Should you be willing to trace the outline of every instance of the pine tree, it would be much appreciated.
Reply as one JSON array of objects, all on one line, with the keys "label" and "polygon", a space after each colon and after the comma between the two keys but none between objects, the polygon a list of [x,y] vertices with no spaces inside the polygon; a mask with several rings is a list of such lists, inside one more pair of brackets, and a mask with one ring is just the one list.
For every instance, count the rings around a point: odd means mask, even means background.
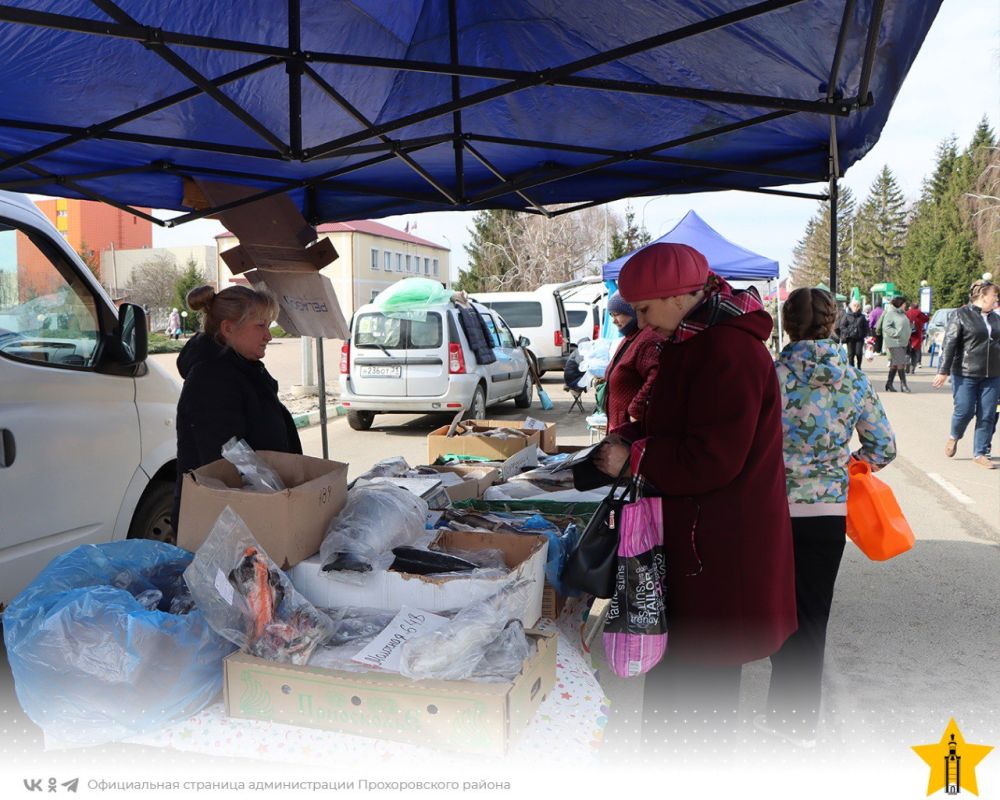
[{"label": "pine tree", "polygon": [[182,327],[186,330],[199,331],[201,327],[201,312],[192,311],[187,304],[187,293],[206,282],[198,263],[191,257],[186,263],[184,269],[180,274],[175,283],[174,297],[174,306],[180,310],[187,312],[187,316],[182,318]]},{"label": "pine tree", "polygon": [[473,219],[472,236],[471,242],[465,248],[469,261],[469,268],[461,274],[456,284],[457,289],[470,292],[489,291],[497,288],[489,282],[491,277],[501,276],[512,268],[513,264],[507,255],[503,231],[512,225],[516,217],[516,212],[505,210],[485,210],[477,213]]},{"label": "pine tree", "polygon": [[906,213],[904,196],[891,170],[886,164],[873,182],[867,197],[856,215],[853,234],[854,266],[851,285],[859,287],[864,297],[872,284],[896,280],[899,272],[899,266],[906,235]]},{"label": "pine tree", "polygon": [[612,231],[610,251],[607,260],[612,261],[637,249],[649,243],[651,238],[646,228],[635,224],[635,212],[629,203],[626,205],[624,225],[621,229]]},{"label": "pine tree", "polygon": [[[808,222],[803,237],[794,248],[791,270],[793,288],[811,287],[821,283],[828,285],[830,281],[830,201],[820,201],[816,214]],[[837,242],[838,280],[837,291],[845,293],[845,287],[849,289],[854,267],[851,258],[851,227],[855,214],[855,202],[850,187],[840,186],[838,194],[837,213],[838,231]]]}]

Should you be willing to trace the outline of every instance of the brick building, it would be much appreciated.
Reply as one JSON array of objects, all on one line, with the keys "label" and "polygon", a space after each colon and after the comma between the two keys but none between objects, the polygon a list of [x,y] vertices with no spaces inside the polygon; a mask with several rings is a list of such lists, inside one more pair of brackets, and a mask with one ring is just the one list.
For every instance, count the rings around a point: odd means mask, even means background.
[{"label": "brick building", "polygon": [[[88,253],[96,264],[103,250],[148,248],[152,246],[152,223],[112,206],[97,202],[73,199],[55,198],[35,202],[38,207],[77,253]],[[17,262],[19,293],[22,300],[49,293],[54,290],[55,276],[49,263],[42,253],[30,243],[25,235],[19,232],[17,236]],[[140,209],[148,213],[149,209]]]}]

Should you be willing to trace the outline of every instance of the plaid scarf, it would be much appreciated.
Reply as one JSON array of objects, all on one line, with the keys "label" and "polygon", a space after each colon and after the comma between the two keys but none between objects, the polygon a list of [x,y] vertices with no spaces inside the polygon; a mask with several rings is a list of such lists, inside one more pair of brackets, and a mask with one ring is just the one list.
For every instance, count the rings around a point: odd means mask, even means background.
[{"label": "plaid scarf", "polygon": [[704,330],[725,320],[756,311],[764,308],[757,289],[751,286],[748,290],[733,290],[726,280],[709,271],[709,277],[705,287],[706,297],[680,324],[674,334],[667,341],[673,344],[685,342]]}]

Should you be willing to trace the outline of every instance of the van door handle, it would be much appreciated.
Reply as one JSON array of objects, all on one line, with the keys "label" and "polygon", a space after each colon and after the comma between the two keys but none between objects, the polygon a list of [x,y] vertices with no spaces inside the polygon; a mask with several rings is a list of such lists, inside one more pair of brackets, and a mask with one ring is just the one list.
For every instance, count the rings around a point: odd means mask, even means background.
[{"label": "van door handle", "polygon": [[0,429],[0,467],[5,468],[12,465],[16,456],[16,446],[13,434],[7,429]]}]

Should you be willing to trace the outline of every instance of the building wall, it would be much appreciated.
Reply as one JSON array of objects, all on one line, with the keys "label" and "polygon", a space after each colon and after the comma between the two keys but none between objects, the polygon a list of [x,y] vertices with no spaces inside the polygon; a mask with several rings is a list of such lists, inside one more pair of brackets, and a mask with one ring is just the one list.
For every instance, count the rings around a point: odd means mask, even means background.
[{"label": "building wall", "polygon": [[[97,202],[73,199],[55,198],[35,202],[38,207],[76,252],[87,250],[97,254],[113,245],[117,249],[149,248],[152,244],[152,223],[109,205]],[[51,292],[58,283],[53,269],[44,255],[34,247],[22,233],[17,234],[18,274],[22,300],[33,294],[42,295]]]},{"label": "building wall", "polygon": [[101,282],[115,298],[123,293],[135,269],[149,262],[162,258],[172,260],[182,272],[191,259],[198,264],[205,278],[206,283],[215,283],[217,279],[217,248],[212,246],[193,245],[189,246],[164,247],[120,250],[105,250],[101,252]]}]

